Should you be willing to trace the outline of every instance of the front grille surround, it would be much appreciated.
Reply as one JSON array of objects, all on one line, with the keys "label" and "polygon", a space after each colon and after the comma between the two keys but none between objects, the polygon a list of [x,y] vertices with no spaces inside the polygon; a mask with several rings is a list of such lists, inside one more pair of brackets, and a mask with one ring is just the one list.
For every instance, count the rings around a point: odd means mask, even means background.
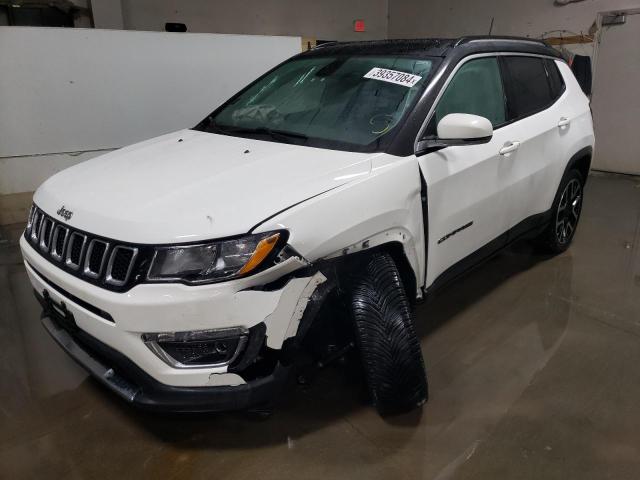
[{"label": "front grille surround", "polygon": [[27,220],[27,223],[26,230],[28,236],[31,232],[33,224],[34,215],[37,209],[34,205],[32,205],[29,211],[29,212]]},{"label": "front grille surround", "polygon": [[58,262],[62,261],[67,242],[69,235],[69,228],[68,228],[61,224],[58,224],[53,231],[53,236],[51,242],[51,257]]},{"label": "front grille surround", "polygon": [[79,232],[73,232],[70,236],[69,243],[67,247],[65,264],[73,270],[79,270],[86,247],[87,241],[87,236]]},{"label": "front grille surround", "polygon": [[43,252],[47,252],[49,248],[51,238],[53,222],[50,218],[44,217],[40,223],[39,232],[39,247]]},{"label": "front grille surround", "polygon": [[103,270],[109,249],[109,242],[108,242],[93,238],[89,243],[85,257],[83,273],[87,276],[95,279],[99,278]]},{"label": "front grille surround", "polygon": [[129,244],[89,233],[72,227],[54,217],[48,215],[35,205],[30,212],[24,236],[27,241],[40,255],[71,275],[105,289],[120,292],[127,291],[144,278],[154,246]]},{"label": "front grille surround", "polygon": [[32,223],[30,231],[30,238],[32,242],[37,242],[39,234],[40,227],[43,219],[43,214],[40,210],[36,209],[35,210],[32,217]]},{"label": "front grille surround", "polygon": [[[108,284],[116,286],[122,286],[128,281],[137,256],[139,249],[135,247],[131,247],[119,245],[113,248],[107,265],[105,281]],[[124,275],[118,269],[113,267],[117,265],[118,257],[122,258],[122,255],[126,255],[126,251],[130,253],[131,257],[129,261],[124,263],[129,265],[126,267]]]}]

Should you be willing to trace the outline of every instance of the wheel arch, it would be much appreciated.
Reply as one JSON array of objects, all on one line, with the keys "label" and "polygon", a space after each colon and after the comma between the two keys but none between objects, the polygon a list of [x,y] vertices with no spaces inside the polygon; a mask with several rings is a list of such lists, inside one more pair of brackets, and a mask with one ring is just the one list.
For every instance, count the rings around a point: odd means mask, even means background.
[{"label": "wheel arch", "polygon": [[[404,287],[407,293],[408,298],[413,302],[417,299],[421,290],[418,277],[420,274],[417,268],[415,252],[409,244],[407,234],[401,231],[393,230],[389,232],[385,232],[385,236],[391,237],[392,239],[378,243],[383,235],[377,235],[369,239],[359,243],[360,246],[365,245],[361,250],[334,258],[342,264],[342,267],[347,269],[356,268],[362,263],[362,259],[366,259],[378,252],[385,252],[390,254],[399,270]],[[415,262],[411,262],[412,255]]]},{"label": "wheel arch", "polygon": [[563,178],[570,170],[575,169],[580,173],[583,178],[583,182],[586,183],[591,166],[591,164],[593,153],[593,149],[590,145],[581,149],[572,156],[568,162],[563,173]]},{"label": "wheel arch", "polygon": [[[403,285],[408,297],[412,302],[416,301],[418,294],[418,274],[412,265],[406,250],[406,245],[399,240],[391,240],[354,253],[335,258],[339,265],[337,271],[340,272],[340,276],[348,277],[348,272],[357,269],[372,256],[379,252],[383,252],[387,253],[391,256],[399,271]],[[337,284],[340,284],[339,279]]]},{"label": "wheel arch", "polygon": [[344,283],[344,279],[350,278],[352,274],[368,262],[371,257],[380,252],[388,253],[396,264],[408,299],[413,304],[417,298],[417,275],[408,258],[403,243],[399,241],[390,241],[367,249],[326,260],[321,261],[309,266],[312,271],[318,271],[324,274],[327,281],[321,284],[309,299],[299,323],[297,333],[283,342],[283,350],[286,358],[291,358],[291,352],[295,350],[305,341],[313,326],[319,321],[325,320],[321,312],[325,303],[343,297],[350,290],[349,285]]},{"label": "wheel arch", "polygon": [[408,297],[412,303],[416,301],[418,288],[416,274],[405,252],[404,245],[400,242],[395,241],[380,245],[377,250],[389,253],[397,266],[400,274],[403,285]]}]

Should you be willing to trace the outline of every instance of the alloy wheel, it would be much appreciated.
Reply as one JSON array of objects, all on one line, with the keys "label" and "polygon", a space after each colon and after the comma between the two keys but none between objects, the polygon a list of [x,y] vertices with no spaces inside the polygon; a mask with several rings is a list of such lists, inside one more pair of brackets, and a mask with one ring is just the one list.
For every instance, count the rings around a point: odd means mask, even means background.
[{"label": "alloy wheel", "polygon": [[581,210],[582,202],[582,188],[578,179],[574,178],[568,182],[563,191],[558,207],[556,215],[556,237],[559,244],[564,245],[570,242],[577,226]]}]

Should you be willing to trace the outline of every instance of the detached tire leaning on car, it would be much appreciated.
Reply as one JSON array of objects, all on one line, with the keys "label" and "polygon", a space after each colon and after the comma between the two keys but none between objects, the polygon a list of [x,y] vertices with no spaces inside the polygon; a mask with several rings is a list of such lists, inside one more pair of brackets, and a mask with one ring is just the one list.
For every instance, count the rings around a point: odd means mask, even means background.
[{"label": "detached tire leaning on car", "polygon": [[542,248],[548,252],[557,254],[565,251],[571,243],[575,234],[581,213],[583,196],[584,181],[581,174],[576,169],[570,169],[562,179],[554,200],[552,208],[552,215],[548,226],[542,233],[538,239],[538,242]]},{"label": "detached tire leaning on car", "polygon": [[428,388],[424,364],[419,342],[414,329],[411,307],[397,267],[391,256],[386,253],[375,253],[359,266],[352,278],[350,292],[350,306],[356,334],[356,340],[363,363],[369,391],[374,404],[381,414],[397,413],[415,408],[425,403],[428,397]]}]

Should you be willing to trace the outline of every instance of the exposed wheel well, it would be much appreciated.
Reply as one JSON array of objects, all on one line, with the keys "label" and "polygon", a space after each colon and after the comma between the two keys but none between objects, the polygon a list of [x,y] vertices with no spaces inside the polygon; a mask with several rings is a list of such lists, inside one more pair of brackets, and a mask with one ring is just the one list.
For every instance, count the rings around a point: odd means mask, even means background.
[{"label": "exposed wheel well", "polygon": [[567,170],[574,169],[578,170],[582,177],[584,183],[586,183],[588,175],[590,168],[592,157],[592,152],[591,148],[586,148],[576,153],[569,163]]},{"label": "exposed wheel well", "polygon": [[331,267],[322,269],[326,276],[332,278],[334,283],[340,292],[348,290],[343,282],[349,278],[350,272],[359,270],[369,257],[377,252],[385,252],[390,254],[396,265],[399,271],[403,285],[410,301],[415,302],[417,294],[417,280],[413,269],[404,251],[402,243],[394,240],[393,242],[385,243],[366,250],[336,258],[330,263]]},{"label": "exposed wheel well", "polygon": [[412,303],[415,302],[417,289],[416,278],[413,270],[404,252],[402,244],[398,242],[391,242],[393,243],[384,244],[379,247],[380,249],[389,253],[392,257],[397,266],[401,276],[402,282],[407,294],[407,296]]},{"label": "exposed wheel well", "polygon": [[[296,336],[286,340],[284,350],[288,352],[295,349],[292,344],[302,344],[311,329],[320,324],[326,324],[327,319],[326,312],[330,311],[330,319],[337,320],[340,312],[344,310],[344,294],[349,291],[349,287],[343,282],[348,280],[352,272],[359,270],[369,257],[376,252],[384,251],[390,254],[396,265],[400,274],[403,286],[410,302],[414,303],[416,299],[417,287],[415,274],[400,242],[390,242],[367,250],[337,258],[326,264],[320,269],[328,279],[326,283],[322,284],[311,299],[302,318]],[[335,307],[336,303],[340,306]]]}]

